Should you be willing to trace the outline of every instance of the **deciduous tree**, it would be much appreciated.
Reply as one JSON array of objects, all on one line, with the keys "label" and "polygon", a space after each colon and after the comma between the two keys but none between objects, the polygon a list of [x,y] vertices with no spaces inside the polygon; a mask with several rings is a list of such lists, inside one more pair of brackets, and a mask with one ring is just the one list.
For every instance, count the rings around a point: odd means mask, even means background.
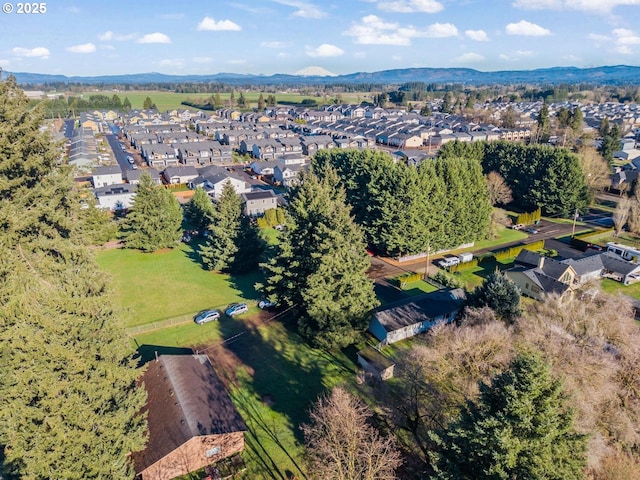
[{"label": "deciduous tree", "polygon": [[365,404],[340,387],[336,387],[329,395],[320,397],[310,411],[310,423],[302,425],[312,478],[332,480],[391,480],[396,478],[395,469],[401,465],[400,455],[391,437],[384,438],[374,427],[369,424],[372,414]]},{"label": "deciduous tree", "polygon": [[494,206],[499,205],[505,205],[511,202],[513,198],[511,190],[503,178],[499,173],[493,171],[486,174],[486,179],[490,203]]},{"label": "deciduous tree", "polygon": [[632,201],[626,194],[620,197],[613,214],[612,218],[614,225],[616,236],[619,236],[622,230],[627,223],[629,217]]}]

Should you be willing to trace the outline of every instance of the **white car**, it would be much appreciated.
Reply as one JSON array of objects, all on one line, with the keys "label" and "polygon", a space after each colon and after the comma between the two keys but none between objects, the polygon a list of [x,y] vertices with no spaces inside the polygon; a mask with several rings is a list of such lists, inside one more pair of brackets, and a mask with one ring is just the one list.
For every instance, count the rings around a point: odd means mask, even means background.
[{"label": "white car", "polygon": [[226,315],[231,317],[240,314],[248,312],[248,305],[244,303],[240,303],[236,304],[233,304],[228,307],[225,312]]}]

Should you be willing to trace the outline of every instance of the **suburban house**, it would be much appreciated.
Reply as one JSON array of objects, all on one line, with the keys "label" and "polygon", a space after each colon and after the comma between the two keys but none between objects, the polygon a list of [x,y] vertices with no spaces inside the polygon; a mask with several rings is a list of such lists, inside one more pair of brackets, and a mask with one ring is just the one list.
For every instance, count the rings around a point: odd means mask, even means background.
[{"label": "suburban house", "polygon": [[253,161],[250,165],[251,170],[258,175],[273,175],[275,167],[280,163],[276,160],[272,160],[270,161]]},{"label": "suburban house", "polygon": [[137,478],[144,480],[170,479],[185,475],[240,452],[244,449],[244,432],[248,429],[232,403],[223,384],[206,355],[161,355],[157,360],[150,362],[142,378],[147,394],[147,402],[144,410],[147,415],[148,431],[148,442],[144,451],[132,453]]},{"label": "suburban house", "polygon": [[577,272],[580,283],[584,283],[593,278],[611,278],[620,282],[626,285],[640,281],[640,265],[634,263],[621,258],[613,252],[595,252],[593,254],[576,259],[566,260],[564,262],[572,266]]},{"label": "suburban house", "polygon": [[151,178],[153,183],[158,185],[162,184],[159,171],[152,168],[148,168],[144,170],[137,169],[135,170],[131,169],[124,171],[125,178],[129,184],[135,185],[139,184],[140,175],[145,171]]},{"label": "suburban house", "polygon": [[266,190],[257,190],[240,194],[245,206],[245,214],[249,216],[256,216],[263,215],[266,210],[277,208],[278,205],[277,196],[273,190],[270,189]]},{"label": "suburban house", "polygon": [[110,185],[93,189],[93,192],[98,202],[97,206],[98,208],[107,209],[111,211],[116,211],[125,210],[131,207],[136,193],[137,186],[130,184],[120,184],[118,185]]},{"label": "suburban house", "polygon": [[221,145],[218,141],[203,141],[197,142],[181,144],[177,146],[178,156],[180,162],[186,165],[196,165],[214,163],[223,164],[233,162],[231,147]]},{"label": "suburban house", "polygon": [[275,182],[279,182],[284,186],[289,187],[293,186],[297,184],[299,180],[299,173],[305,170],[306,166],[301,164],[289,165],[283,165],[279,163],[275,166],[273,178]]},{"label": "suburban house", "polygon": [[111,166],[96,167],[92,172],[92,181],[94,188],[103,187],[110,185],[114,185],[123,183],[122,171],[119,165]]},{"label": "suburban house", "polygon": [[170,184],[185,184],[193,180],[199,176],[198,172],[194,166],[186,165],[181,165],[183,166],[167,167],[163,172],[163,176],[166,182]]},{"label": "suburban house", "polygon": [[201,169],[198,177],[190,181],[187,185],[191,188],[203,188],[211,198],[216,199],[220,197],[225,184],[229,181],[237,194],[247,193],[251,191],[251,185],[246,182],[242,179],[234,175],[222,167],[212,166]]},{"label": "suburban house", "polygon": [[145,145],[142,149],[142,155],[146,160],[148,165],[152,167],[158,167],[177,166],[179,162],[177,156],[175,148],[169,145],[163,144],[157,144],[153,145]]},{"label": "suburban house", "polygon": [[444,322],[448,323],[454,321],[463,306],[466,297],[463,289],[457,288],[428,293],[397,302],[379,309],[373,314],[368,329],[382,344],[390,344],[417,335],[430,329],[437,324]]},{"label": "suburban house", "polygon": [[504,273],[518,286],[522,294],[541,301],[545,295],[552,294],[562,297],[566,295],[570,295],[576,281],[577,273],[571,265],[562,262],[527,250],[522,250],[515,259],[515,266]]}]

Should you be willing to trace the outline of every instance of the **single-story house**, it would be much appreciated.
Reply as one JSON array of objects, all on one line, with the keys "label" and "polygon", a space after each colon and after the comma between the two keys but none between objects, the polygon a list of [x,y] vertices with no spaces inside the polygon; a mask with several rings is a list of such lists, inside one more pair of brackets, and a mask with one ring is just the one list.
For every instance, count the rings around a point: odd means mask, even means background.
[{"label": "single-story house", "polygon": [[263,215],[266,210],[278,208],[278,201],[276,193],[273,190],[269,189],[267,190],[257,190],[240,194],[245,206],[245,214],[249,216],[254,216]]},{"label": "single-story house", "polygon": [[166,182],[170,184],[185,184],[193,180],[199,176],[198,172],[194,166],[188,165],[182,165],[184,166],[168,167],[163,171],[163,176]]},{"label": "single-story house", "polygon": [[109,166],[96,167],[92,172],[92,181],[94,188],[102,187],[110,185],[114,185],[123,183],[122,171],[119,165]]},{"label": "single-story house", "polygon": [[150,362],[142,378],[143,383],[148,395],[145,409],[148,427],[148,442],[144,451],[132,453],[136,475],[142,480],[168,479],[183,476],[242,451],[244,447],[244,432],[248,429],[232,403],[225,388],[206,355],[162,355],[155,361]]},{"label": "single-story house", "polygon": [[463,289],[457,288],[428,293],[397,302],[379,309],[374,313],[370,321],[368,330],[383,344],[390,344],[411,337],[428,330],[437,324],[445,322],[449,323],[454,321],[463,306],[466,297]]},{"label": "single-story house", "polygon": [[522,250],[516,258],[514,267],[504,272],[518,287],[523,295],[539,300],[546,294],[554,294],[562,297],[571,293],[575,283],[577,275],[572,266],[552,258],[547,257],[528,250]]},{"label": "single-story house", "polygon": [[601,278],[605,277],[614,279],[619,281],[626,285],[636,282],[640,280],[640,265],[622,258],[611,250],[604,252],[594,252],[575,259],[564,260],[563,262],[573,267],[577,274],[577,283],[582,284],[592,279]]},{"label": "single-story house", "polygon": [[394,371],[395,363],[373,347],[369,346],[357,352],[357,358],[358,362],[366,372],[372,375],[379,380],[386,380],[393,377]]},{"label": "single-story house", "polygon": [[134,197],[135,197],[137,186],[130,184],[120,184],[118,185],[110,185],[93,189],[93,192],[98,202],[97,207],[114,211],[126,210],[132,206]]}]

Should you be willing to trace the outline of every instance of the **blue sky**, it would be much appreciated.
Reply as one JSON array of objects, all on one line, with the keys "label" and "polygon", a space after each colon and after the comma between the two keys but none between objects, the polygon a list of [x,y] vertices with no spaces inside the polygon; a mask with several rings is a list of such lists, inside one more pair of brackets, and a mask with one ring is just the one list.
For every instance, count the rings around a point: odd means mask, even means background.
[{"label": "blue sky", "polygon": [[114,74],[156,72],[171,74],[202,74],[229,72],[261,74],[296,73],[314,66],[335,74],[413,67],[469,67],[484,71],[529,69],[562,66],[640,65],[640,0],[344,0],[337,2],[314,0],[172,0],[93,0],[61,1],[46,1],[46,13],[16,14],[17,2],[8,2],[14,12],[0,14],[0,67],[8,71],[92,76]]}]

